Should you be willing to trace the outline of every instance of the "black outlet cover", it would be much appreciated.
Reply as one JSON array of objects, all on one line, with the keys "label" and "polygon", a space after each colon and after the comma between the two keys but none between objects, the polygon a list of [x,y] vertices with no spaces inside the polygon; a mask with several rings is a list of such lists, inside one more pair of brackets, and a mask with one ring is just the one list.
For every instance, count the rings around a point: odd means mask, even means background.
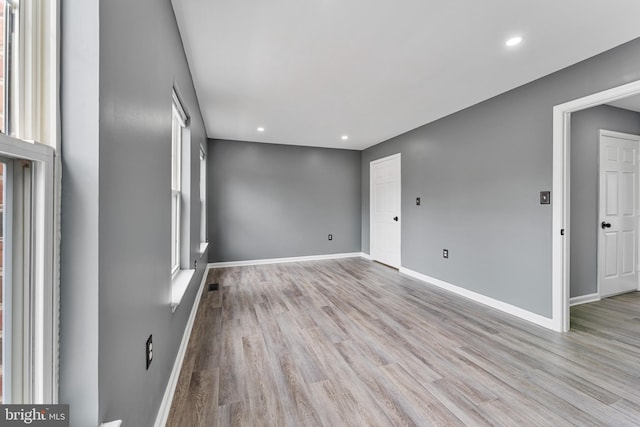
[{"label": "black outlet cover", "polygon": [[146,354],[146,369],[148,370],[151,363],[153,359],[153,347],[152,336],[151,334],[146,342],[145,352]]},{"label": "black outlet cover", "polygon": [[541,191],[540,194],[540,204],[549,204],[551,203],[550,196],[550,191]]}]

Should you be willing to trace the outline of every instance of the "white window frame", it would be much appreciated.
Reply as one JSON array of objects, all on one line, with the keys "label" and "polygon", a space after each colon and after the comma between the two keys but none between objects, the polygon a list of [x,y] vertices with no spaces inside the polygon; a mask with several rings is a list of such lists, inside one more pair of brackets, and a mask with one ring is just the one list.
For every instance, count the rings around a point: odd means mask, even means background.
[{"label": "white window frame", "polygon": [[18,71],[12,78],[11,84],[14,96],[9,107],[12,111],[11,128],[11,135],[26,141],[35,141],[58,148],[59,138],[59,39],[59,0],[8,0],[18,8],[18,18],[16,24],[17,42],[14,48]]},{"label": "white window frame", "polygon": [[206,207],[207,175],[206,152],[204,147],[200,146],[200,217],[200,240],[201,244],[200,251],[202,254],[206,250],[208,238],[207,237],[207,221],[206,217],[207,211]]},{"label": "white window frame", "polygon": [[174,278],[179,271],[181,267],[182,229],[182,147],[183,133],[187,123],[187,116],[181,102],[174,89],[172,96],[172,138],[171,169],[171,195],[172,199],[171,230],[171,277]]},{"label": "white window frame", "polygon": [[17,12],[15,20],[15,37],[11,57],[13,68],[4,77],[10,76],[11,98],[5,97],[5,122],[11,135],[0,134],[0,155],[11,163],[11,186],[4,187],[13,199],[11,211],[12,230],[5,230],[12,235],[4,248],[9,260],[5,259],[12,276],[12,302],[10,322],[21,334],[13,333],[11,344],[10,400],[4,403],[58,404],[59,334],[59,226],[61,161],[54,153],[60,141],[59,86],[60,0],[7,0]]},{"label": "white window frame", "polygon": [[[55,152],[50,146],[22,141],[0,133],[0,156],[13,161],[8,170],[11,175],[6,186],[7,196],[13,200],[4,207],[10,212],[11,230],[6,230],[8,237],[5,243],[5,277],[11,284],[10,316],[7,327],[11,348],[9,382],[4,395],[5,403],[57,403],[58,395],[58,290],[54,278],[55,267],[54,262],[55,245],[54,228]],[[10,333],[17,330],[23,333]]]},{"label": "white window frame", "polygon": [[189,117],[174,87],[172,95],[172,196],[171,281],[171,296],[170,305],[173,313],[180,303],[196,270],[189,269],[190,259],[190,231],[189,210],[191,186],[190,174],[191,170],[191,143],[189,127]]}]

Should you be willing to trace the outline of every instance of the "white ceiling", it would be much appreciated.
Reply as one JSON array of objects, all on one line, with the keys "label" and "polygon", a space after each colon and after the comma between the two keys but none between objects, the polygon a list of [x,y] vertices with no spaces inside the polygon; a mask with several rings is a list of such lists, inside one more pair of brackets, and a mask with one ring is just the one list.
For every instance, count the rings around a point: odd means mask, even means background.
[{"label": "white ceiling", "polygon": [[[548,74],[640,36],[640,1],[636,0],[437,0],[172,0],[195,85],[208,136],[212,138],[340,148],[363,149]],[[514,35],[523,35],[524,42],[515,48],[506,48],[504,41]],[[343,134],[349,135],[349,141],[340,140]],[[265,127],[264,133],[256,132],[259,126]]]}]

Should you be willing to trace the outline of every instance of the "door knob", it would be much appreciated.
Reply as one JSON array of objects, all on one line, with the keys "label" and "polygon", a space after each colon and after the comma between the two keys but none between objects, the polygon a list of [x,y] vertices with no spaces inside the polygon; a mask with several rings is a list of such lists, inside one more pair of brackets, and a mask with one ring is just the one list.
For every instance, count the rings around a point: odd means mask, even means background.
[{"label": "door knob", "polygon": [[611,228],[611,224],[604,221],[602,221],[601,226],[602,229],[609,228]]},{"label": "door knob", "polygon": [[398,221],[398,216],[396,216],[392,219],[395,221]]}]

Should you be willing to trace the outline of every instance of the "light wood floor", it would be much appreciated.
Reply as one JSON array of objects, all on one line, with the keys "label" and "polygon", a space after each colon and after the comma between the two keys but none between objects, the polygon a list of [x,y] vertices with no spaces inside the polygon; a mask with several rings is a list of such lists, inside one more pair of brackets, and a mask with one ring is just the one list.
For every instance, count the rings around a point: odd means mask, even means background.
[{"label": "light wood floor", "polygon": [[354,259],[229,268],[210,271],[209,281],[219,282],[222,290],[203,294],[167,426],[294,426],[313,425],[336,426],[466,425],[543,426],[623,426],[640,425],[640,297],[638,292],[572,308],[572,331],[566,334],[554,333],[412,279],[378,264],[358,258]]}]

